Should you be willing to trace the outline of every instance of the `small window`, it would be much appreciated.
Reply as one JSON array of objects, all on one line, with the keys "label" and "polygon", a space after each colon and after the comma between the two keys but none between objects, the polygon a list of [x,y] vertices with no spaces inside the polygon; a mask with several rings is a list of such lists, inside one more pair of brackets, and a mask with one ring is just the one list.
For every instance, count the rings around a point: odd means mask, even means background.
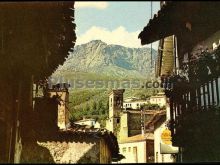
[{"label": "small window", "polygon": [[120,123],[120,119],[119,118],[116,120],[117,124]]},{"label": "small window", "polygon": [[138,163],[138,154],[137,147],[133,147],[133,153],[135,160],[136,163]]},{"label": "small window", "polygon": [[133,153],[136,153],[137,151],[137,147],[133,147]]},{"label": "small window", "polygon": [[158,152],[156,152],[156,164],[158,161]]},{"label": "small window", "polygon": [[129,147],[128,150],[129,153],[131,151],[131,147]]},{"label": "small window", "polygon": [[124,147],[123,146],[122,152],[125,153],[126,152],[126,148]]}]

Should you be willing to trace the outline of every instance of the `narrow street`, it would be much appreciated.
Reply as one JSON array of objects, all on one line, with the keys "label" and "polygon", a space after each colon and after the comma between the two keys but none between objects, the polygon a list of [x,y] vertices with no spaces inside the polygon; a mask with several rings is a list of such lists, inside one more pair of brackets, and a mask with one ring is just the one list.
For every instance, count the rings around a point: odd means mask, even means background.
[{"label": "narrow street", "polygon": [[123,1],[119,2],[107,1],[47,1],[11,2],[0,2],[0,85],[0,163],[57,163],[90,164],[159,163],[207,163],[220,162],[220,33],[220,2],[180,1]]}]

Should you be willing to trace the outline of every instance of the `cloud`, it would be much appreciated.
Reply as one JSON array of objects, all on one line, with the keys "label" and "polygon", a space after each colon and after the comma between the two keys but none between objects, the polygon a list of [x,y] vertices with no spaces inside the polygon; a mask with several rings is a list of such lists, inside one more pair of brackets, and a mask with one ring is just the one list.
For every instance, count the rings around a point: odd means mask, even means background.
[{"label": "cloud", "polygon": [[75,6],[76,9],[85,8],[92,8],[101,9],[105,9],[109,6],[108,2],[102,1],[94,1],[90,2],[88,1],[84,2],[76,1],[74,6]]},{"label": "cloud", "polygon": [[[78,36],[77,39],[76,44],[78,45],[86,43],[92,40],[101,40],[106,43],[109,44],[121,45],[127,47],[134,48],[138,48],[143,47],[139,38],[138,40],[138,35],[140,32],[141,31],[128,32],[123,26],[119,26],[119,27],[111,31],[105,28],[94,26],[93,26],[83,34]],[[152,47],[157,50],[158,48],[158,42],[154,43],[153,43]],[[145,46],[148,47],[150,47],[150,45]]]}]

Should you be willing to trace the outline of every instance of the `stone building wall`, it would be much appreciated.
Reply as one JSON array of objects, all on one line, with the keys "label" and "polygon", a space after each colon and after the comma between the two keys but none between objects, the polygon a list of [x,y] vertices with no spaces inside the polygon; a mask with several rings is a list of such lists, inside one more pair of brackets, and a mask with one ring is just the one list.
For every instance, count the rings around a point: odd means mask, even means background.
[{"label": "stone building wall", "polygon": [[48,149],[55,163],[99,163],[99,143],[95,142],[94,143],[90,143],[82,142],[84,143],[76,142],[38,142],[39,145]]},{"label": "stone building wall", "polygon": [[21,159],[22,164],[23,163],[100,163],[100,144],[98,140],[91,142],[84,142],[64,141],[60,141],[32,142],[26,143],[23,147]]},{"label": "stone building wall", "polygon": [[68,91],[64,91],[66,90],[62,91],[55,91],[49,92],[51,98],[57,95],[60,97],[60,101],[58,105],[58,107],[57,124],[60,129],[66,129],[66,126],[70,123],[69,118],[68,104],[69,100],[68,101],[69,95]]}]

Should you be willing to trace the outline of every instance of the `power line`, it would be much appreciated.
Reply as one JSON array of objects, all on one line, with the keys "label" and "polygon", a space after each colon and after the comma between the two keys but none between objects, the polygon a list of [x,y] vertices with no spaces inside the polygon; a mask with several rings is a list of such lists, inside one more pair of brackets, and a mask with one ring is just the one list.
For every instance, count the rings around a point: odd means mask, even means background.
[{"label": "power line", "polygon": [[[151,68],[153,68],[153,63],[152,50],[152,42],[151,44]],[[152,18],[152,12],[153,4],[151,0],[151,2],[151,20]]]}]

